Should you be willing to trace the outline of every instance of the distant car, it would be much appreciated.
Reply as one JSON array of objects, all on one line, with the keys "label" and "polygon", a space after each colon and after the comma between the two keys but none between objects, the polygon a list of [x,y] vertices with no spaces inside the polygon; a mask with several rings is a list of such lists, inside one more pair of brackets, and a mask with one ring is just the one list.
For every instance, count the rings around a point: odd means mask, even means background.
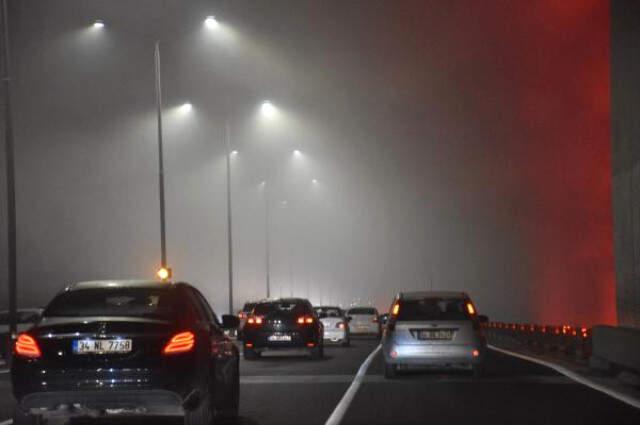
[{"label": "distant car", "polygon": [[[18,309],[17,314],[17,332],[23,332],[29,328],[38,321],[43,310],[42,308],[26,308],[24,309]],[[7,359],[10,349],[10,344],[11,336],[9,330],[9,311],[0,311],[0,358]]]},{"label": "distant car", "polygon": [[378,319],[379,315],[377,309],[372,307],[352,307],[347,312],[347,316],[350,320],[350,331],[352,335],[374,335],[379,338],[381,335],[381,327]]},{"label": "distant car", "polygon": [[320,307],[315,307],[314,309],[324,327],[323,338],[325,342],[339,343],[343,346],[350,346],[350,331],[349,322],[344,311],[338,307],[326,306],[322,306]]},{"label": "distant car", "polygon": [[253,360],[259,357],[265,351],[294,348],[307,350],[313,359],[319,359],[323,357],[323,326],[308,300],[297,298],[285,298],[258,302],[249,316],[243,330],[243,352],[246,360]]},{"label": "distant car", "polygon": [[238,339],[242,339],[242,330],[246,322],[248,316],[252,311],[256,304],[256,302],[246,302],[243,307],[238,313],[239,325],[237,329],[237,335]]},{"label": "distant car", "polygon": [[223,329],[237,326],[237,317],[224,315],[222,325],[201,293],[189,284],[139,281],[98,281],[72,284],[50,302],[37,325],[17,336],[11,370],[13,392],[17,402],[13,421],[14,425],[55,422],[64,423],[73,418],[98,418],[160,416],[181,416],[187,425],[207,425],[216,419],[235,419],[238,413],[239,397],[239,354],[235,345],[223,335]]},{"label": "distant car", "polygon": [[416,366],[440,368],[461,368],[473,371],[474,375],[478,377],[482,375],[486,346],[486,341],[481,328],[481,323],[487,320],[486,316],[479,316],[475,307],[468,295],[462,292],[405,292],[398,295],[393,302],[382,342],[385,365],[385,377],[395,378],[397,370]]}]

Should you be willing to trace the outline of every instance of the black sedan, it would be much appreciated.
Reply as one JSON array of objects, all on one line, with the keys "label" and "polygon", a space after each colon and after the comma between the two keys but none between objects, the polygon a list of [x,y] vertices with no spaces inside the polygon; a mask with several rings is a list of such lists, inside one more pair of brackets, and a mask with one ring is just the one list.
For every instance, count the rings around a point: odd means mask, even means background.
[{"label": "black sedan", "polygon": [[223,328],[238,326],[235,316],[224,316],[221,325],[205,298],[189,284],[130,281],[100,281],[73,284],[55,297],[45,310],[40,321],[27,332],[19,334],[13,348],[14,356],[11,369],[14,396],[18,400],[13,423],[19,425],[81,417],[182,416],[186,425],[205,425],[220,417],[232,419],[238,415],[239,393],[239,354],[236,346],[223,335]]},{"label": "black sedan", "polygon": [[245,360],[252,360],[258,358],[262,352],[270,350],[289,349],[294,348],[308,350],[312,358],[319,359],[323,357],[323,326],[313,309],[311,304],[307,299],[293,298],[259,301],[248,317],[243,330],[244,338],[243,343]]}]

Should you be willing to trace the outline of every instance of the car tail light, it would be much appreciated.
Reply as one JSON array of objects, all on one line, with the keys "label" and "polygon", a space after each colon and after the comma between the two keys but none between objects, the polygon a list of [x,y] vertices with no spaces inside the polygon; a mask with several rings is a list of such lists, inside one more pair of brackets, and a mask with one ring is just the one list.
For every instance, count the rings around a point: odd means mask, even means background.
[{"label": "car tail light", "polygon": [[244,312],[240,312],[238,315],[238,318],[242,320],[243,319],[245,318],[245,314]]},{"label": "car tail light", "polygon": [[263,318],[259,316],[252,316],[247,318],[247,324],[254,325],[261,325],[263,322]]},{"label": "car tail light", "polygon": [[340,322],[336,324],[336,327],[340,329],[345,329],[346,326],[344,322]]},{"label": "car tail light", "polygon": [[475,357],[479,357],[480,353],[479,350],[475,349],[472,352],[472,356]]},{"label": "car tail light", "polygon": [[392,313],[390,313],[394,316],[398,316],[400,309],[400,305],[397,301],[393,306],[392,309]]},{"label": "car tail light", "polygon": [[375,315],[372,319],[372,323],[378,323],[378,317],[376,316]]},{"label": "car tail light", "polygon": [[302,316],[297,319],[297,323],[300,324],[311,324],[315,321],[314,320],[312,316]]},{"label": "car tail light", "polygon": [[33,358],[39,358],[42,354],[38,345],[35,339],[31,336],[27,334],[20,334],[17,339],[15,345],[15,353],[20,356],[24,357]]},{"label": "car tail light", "polygon": [[466,305],[467,312],[472,316],[476,314],[476,312],[475,308],[471,302],[467,302]]},{"label": "car tail light", "polygon": [[163,354],[168,355],[188,352],[193,350],[195,343],[195,336],[191,331],[186,331],[174,335],[171,339],[166,345],[163,350]]}]

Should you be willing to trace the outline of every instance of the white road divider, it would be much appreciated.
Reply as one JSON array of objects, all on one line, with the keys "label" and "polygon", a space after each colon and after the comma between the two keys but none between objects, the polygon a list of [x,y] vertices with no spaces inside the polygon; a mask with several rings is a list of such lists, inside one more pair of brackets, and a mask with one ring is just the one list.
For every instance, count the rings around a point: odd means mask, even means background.
[{"label": "white road divider", "polygon": [[565,367],[537,358],[532,357],[522,354],[490,345],[487,347],[498,352],[545,366],[554,370],[578,383],[605,394],[636,408],[640,408],[640,400],[623,393],[614,390],[598,383]]},{"label": "white road divider", "polygon": [[324,425],[339,425],[347,411],[359,388],[366,374],[368,368],[374,357],[381,350],[381,345],[378,345],[369,355],[365,360],[360,367],[351,384]]}]

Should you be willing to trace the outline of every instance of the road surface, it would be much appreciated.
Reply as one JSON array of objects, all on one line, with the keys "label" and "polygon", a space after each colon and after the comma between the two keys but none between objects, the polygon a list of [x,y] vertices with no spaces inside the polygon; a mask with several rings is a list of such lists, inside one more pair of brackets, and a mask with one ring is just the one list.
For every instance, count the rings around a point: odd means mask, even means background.
[{"label": "road surface", "polygon": [[[487,361],[487,376],[479,381],[465,374],[412,373],[391,381],[384,379],[381,352],[374,356],[355,396],[347,407],[342,421],[343,425],[480,424],[640,424],[640,411],[610,397],[572,381],[542,366],[495,352],[490,352]],[[287,356],[271,357],[249,362],[241,360],[241,425],[325,424],[351,384],[359,368],[378,343],[369,339],[356,339],[350,348],[327,348],[325,360],[315,362],[306,358]],[[0,424],[10,417],[11,401],[8,373],[0,373]]]}]

